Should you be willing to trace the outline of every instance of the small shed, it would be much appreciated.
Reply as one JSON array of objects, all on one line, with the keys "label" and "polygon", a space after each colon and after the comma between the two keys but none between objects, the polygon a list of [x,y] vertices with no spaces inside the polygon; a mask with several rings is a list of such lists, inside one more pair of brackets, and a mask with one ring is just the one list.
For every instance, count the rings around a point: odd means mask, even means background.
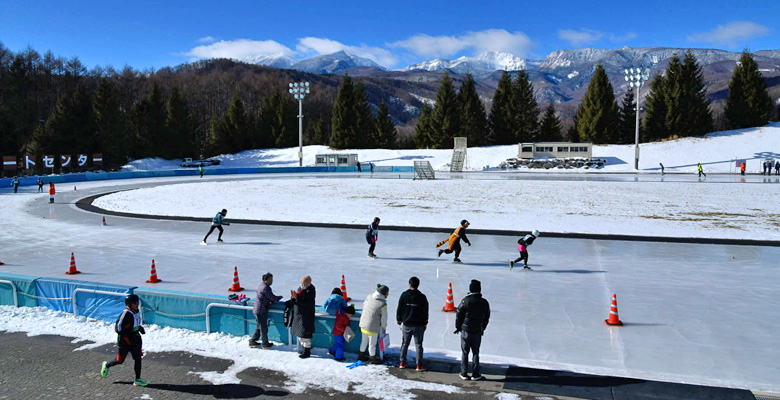
[{"label": "small shed", "polygon": [[521,143],[517,146],[519,147],[518,158],[524,159],[528,159],[544,157],[551,158],[568,158],[572,157],[585,158],[592,158],[592,143],[553,142],[539,142],[537,143]]},{"label": "small shed", "polygon": [[346,166],[356,166],[358,162],[358,154],[316,154],[315,166],[325,166],[329,167]]}]

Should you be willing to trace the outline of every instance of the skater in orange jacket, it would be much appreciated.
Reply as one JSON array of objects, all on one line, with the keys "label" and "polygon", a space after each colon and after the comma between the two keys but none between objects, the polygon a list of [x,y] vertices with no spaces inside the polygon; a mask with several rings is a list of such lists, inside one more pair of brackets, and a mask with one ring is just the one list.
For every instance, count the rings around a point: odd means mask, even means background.
[{"label": "skater in orange jacket", "polygon": [[449,253],[455,252],[455,257],[453,261],[458,263],[461,262],[459,255],[462,249],[460,242],[462,240],[470,246],[472,246],[466,235],[466,230],[470,224],[467,220],[461,220],[461,225],[452,233],[448,239],[441,242],[436,245],[437,248],[449,242],[448,248],[444,250],[438,250],[438,256],[440,257],[442,253],[451,254]]}]

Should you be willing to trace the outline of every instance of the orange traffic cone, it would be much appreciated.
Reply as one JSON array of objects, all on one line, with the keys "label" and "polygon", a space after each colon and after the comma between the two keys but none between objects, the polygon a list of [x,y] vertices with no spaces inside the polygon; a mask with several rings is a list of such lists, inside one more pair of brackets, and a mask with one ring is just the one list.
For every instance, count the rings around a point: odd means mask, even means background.
[{"label": "orange traffic cone", "polygon": [[443,312],[455,312],[456,310],[455,306],[454,305],[454,301],[452,287],[451,281],[448,286],[448,288],[445,306],[442,309]]},{"label": "orange traffic cone", "polygon": [[146,283],[155,283],[163,281],[157,277],[156,268],[154,259],[152,260],[150,276],[149,280],[146,281]]},{"label": "orange traffic cone", "polygon": [[73,251],[71,254],[71,258],[69,270],[64,274],[78,274],[82,272],[78,271],[76,266],[75,259]]},{"label": "orange traffic cone", "polygon": [[237,292],[245,290],[240,285],[237,269],[237,267],[235,267],[232,287],[228,290],[232,292]]},{"label": "orange traffic cone", "polygon": [[105,226],[106,226],[106,221],[105,217],[102,217],[102,225]]},{"label": "orange traffic cone", "polygon": [[340,289],[342,293],[342,298],[343,296],[344,300],[348,302],[352,300],[350,297],[348,297],[346,288],[345,283],[345,277],[343,274],[342,276],[340,288]]},{"label": "orange traffic cone", "polygon": [[623,326],[623,323],[619,320],[617,304],[616,299],[616,294],[613,294],[612,303],[611,302],[610,313],[609,318],[604,322],[610,326]]}]

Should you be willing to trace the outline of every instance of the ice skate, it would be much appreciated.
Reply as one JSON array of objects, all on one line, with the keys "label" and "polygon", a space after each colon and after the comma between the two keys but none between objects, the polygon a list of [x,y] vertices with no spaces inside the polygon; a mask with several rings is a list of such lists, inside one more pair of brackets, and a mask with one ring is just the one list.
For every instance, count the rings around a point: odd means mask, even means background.
[{"label": "ice skate", "polygon": [[511,259],[509,262],[509,270],[512,271],[514,263],[513,259],[512,261]]},{"label": "ice skate", "polygon": [[458,258],[455,258],[453,261],[453,263],[456,263],[459,264],[463,262]]},{"label": "ice skate", "polygon": [[202,241],[201,240],[200,245],[207,246],[207,245],[206,241]]},{"label": "ice skate", "polygon": [[527,266],[526,264],[523,268],[523,270],[532,271],[534,270],[532,268]]}]

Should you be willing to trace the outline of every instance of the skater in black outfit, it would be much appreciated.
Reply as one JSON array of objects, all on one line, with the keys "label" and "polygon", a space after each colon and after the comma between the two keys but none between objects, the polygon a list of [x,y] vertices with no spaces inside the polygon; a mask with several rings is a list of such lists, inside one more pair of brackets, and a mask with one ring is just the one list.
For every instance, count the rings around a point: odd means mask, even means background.
[{"label": "skater in black outfit", "polygon": [[520,257],[519,257],[513,261],[510,261],[510,272],[513,268],[514,264],[524,260],[524,269],[528,270],[532,270],[528,265],[528,254],[527,247],[531,245],[534,241],[540,234],[539,230],[535,230],[530,234],[526,235],[522,238],[518,240],[518,250],[520,253]]},{"label": "skater in black outfit", "polygon": [[230,226],[230,224],[222,220],[226,216],[227,210],[223,209],[221,212],[217,213],[215,217],[212,220],[212,224],[207,234],[204,238],[201,244],[206,244],[206,241],[209,235],[213,232],[215,228],[219,230],[218,242],[223,242],[221,238],[224,231],[222,225]]},{"label": "skater in black outfit", "polygon": [[378,239],[378,230],[380,221],[380,217],[375,217],[373,223],[369,225],[366,234],[366,239],[370,247],[369,246],[368,256],[372,258],[378,258],[373,252],[376,246],[376,243]]},{"label": "skater in black outfit", "polygon": [[461,220],[461,225],[453,232],[447,240],[441,242],[436,245],[437,248],[446,243],[449,243],[448,248],[444,250],[438,250],[438,257],[440,257],[442,253],[450,254],[454,252],[455,256],[453,262],[460,263],[459,255],[462,249],[460,243],[461,239],[470,246],[472,246],[466,235],[466,230],[470,224],[467,220]]},{"label": "skater in black outfit", "polygon": [[135,379],[133,383],[134,386],[146,386],[149,384],[141,378],[142,354],[142,341],[141,334],[145,334],[145,330],[141,324],[141,316],[139,310],[140,304],[140,300],[138,296],[134,294],[129,294],[125,299],[126,308],[119,316],[115,324],[115,330],[118,335],[117,343],[118,347],[118,353],[116,359],[109,362],[103,362],[101,372],[101,377],[106,378],[109,368],[123,363],[129,353],[133,356],[134,362]]},{"label": "skater in black outfit", "polygon": [[43,187],[44,183],[40,177],[37,180],[38,188],[38,192],[41,193],[43,192]]}]

